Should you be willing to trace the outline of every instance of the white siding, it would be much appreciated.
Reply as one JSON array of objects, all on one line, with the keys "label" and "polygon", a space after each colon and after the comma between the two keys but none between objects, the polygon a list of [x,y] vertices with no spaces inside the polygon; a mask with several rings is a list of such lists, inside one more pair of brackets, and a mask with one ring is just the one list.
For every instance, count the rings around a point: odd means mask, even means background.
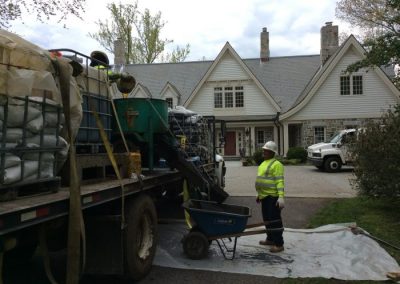
[{"label": "white siding", "polygon": [[134,91],[132,95],[133,97],[138,98],[148,98],[148,95],[144,92],[142,88],[139,88],[135,90]]},{"label": "white siding", "polygon": [[361,58],[350,48],[338,63],[305,107],[303,107],[300,111],[290,118],[290,120],[328,119],[345,118],[355,118],[380,117],[383,111],[387,110],[390,105],[394,105],[396,101],[395,97],[392,92],[384,83],[374,70],[369,70],[368,72],[362,71],[355,73],[363,75],[363,95],[354,95],[346,96],[340,95],[340,77],[343,71],[350,64]]},{"label": "white siding", "polygon": [[[270,101],[263,92],[254,82],[246,71],[242,67],[237,60],[228,53],[226,53],[221,59],[210,75],[206,83],[201,88],[188,106],[188,108],[204,115],[212,115],[221,116],[225,115],[229,116],[236,115],[275,115],[276,111]],[[244,108],[220,109],[214,110],[214,87],[237,86],[239,85],[244,87]]]},{"label": "white siding", "polygon": [[235,80],[245,80],[249,79],[249,76],[233,56],[228,52],[226,52],[215,67],[213,71],[208,79],[210,81]]},{"label": "white siding", "polygon": [[178,106],[178,100],[176,92],[174,92],[169,86],[161,95],[161,99],[172,98],[173,102],[173,106],[174,108],[177,104]]}]

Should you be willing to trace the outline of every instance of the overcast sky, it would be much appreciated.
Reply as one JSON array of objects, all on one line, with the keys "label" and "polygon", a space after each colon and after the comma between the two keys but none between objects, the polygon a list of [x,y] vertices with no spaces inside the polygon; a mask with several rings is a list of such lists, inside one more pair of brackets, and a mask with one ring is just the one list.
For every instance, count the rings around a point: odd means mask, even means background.
[{"label": "overcast sky", "polygon": [[[270,38],[270,56],[278,56],[319,54],[320,46],[320,29],[326,22],[330,21],[339,26],[339,32],[351,33],[347,25],[335,18],[336,0],[204,0],[200,1],[186,0],[139,0],[138,4],[141,11],[148,8],[152,14],[160,11],[166,24],[162,31],[161,37],[175,40],[168,48],[183,47],[190,43],[190,53],[186,61],[195,61],[205,59],[213,61],[224,45],[228,41],[242,58],[259,58],[260,43],[259,38],[263,27],[267,27]],[[14,22],[11,30],[40,46],[47,49],[56,48],[70,48],[89,55],[92,50],[105,50],[94,40],[89,37],[87,33],[94,33],[98,31],[98,26],[94,23],[100,19],[104,20],[110,15],[105,5],[112,2],[119,3],[119,1],[105,0],[86,0],[86,10],[83,21],[70,16],[65,28],[63,23],[51,23],[43,24],[39,23],[34,19],[24,15],[24,24],[19,21]],[[133,0],[129,1],[121,0],[121,3],[133,3]],[[110,54],[110,61],[113,62],[113,56]]]}]

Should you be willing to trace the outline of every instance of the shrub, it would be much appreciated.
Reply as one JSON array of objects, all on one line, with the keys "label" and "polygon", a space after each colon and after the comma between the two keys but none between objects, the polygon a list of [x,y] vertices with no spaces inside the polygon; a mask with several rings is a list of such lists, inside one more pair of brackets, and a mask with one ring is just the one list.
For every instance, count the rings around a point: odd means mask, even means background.
[{"label": "shrub", "polygon": [[296,159],[302,161],[300,162],[305,162],[307,159],[307,152],[304,148],[300,147],[291,147],[293,148],[289,148],[287,154],[287,159],[291,160],[292,159]]},{"label": "shrub", "polygon": [[400,137],[400,104],[393,109],[388,111],[377,121],[368,123],[364,131],[360,132],[358,138],[351,149],[355,159],[354,171],[355,177],[353,183],[360,194],[368,196],[382,196],[400,198],[400,149],[399,145]]},{"label": "shrub", "polygon": [[255,151],[253,155],[253,159],[256,164],[256,165],[260,165],[264,160],[263,150],[261,149],[259,149]]}]

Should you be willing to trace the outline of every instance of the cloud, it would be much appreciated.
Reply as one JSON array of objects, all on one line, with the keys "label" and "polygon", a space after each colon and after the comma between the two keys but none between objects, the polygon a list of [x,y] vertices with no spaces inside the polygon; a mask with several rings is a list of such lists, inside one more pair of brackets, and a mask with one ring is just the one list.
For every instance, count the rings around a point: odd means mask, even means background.
[{"label": "cloud", "polygon": [[[183,47],[189,44],[191,51],[187,59],[189,60],[214,59],[228,40],[242,58],[258,58],[260,44],[259,39],[262,28],[267,27],[270,37],[270,48],[271,56],[319,54],[320,45],[320,29],[327,21],[342,24],[335,19],[335,1],[325,0],[246,0],[205,0],[201,1],[175,0],[143,0],[138,2],[139,10],[149,9],[153,15],[161,10],[161,19],[166,22],[160,37],[174,40],[174,43],[166,47],[170,51],[177,46]],[[24,17],[25,25],[18,23],[14,24],[14,29],[25,38],[45,48],[71,48],[87,54],[94,50],[105,50],[97,42],[89,37],[87,33],[95,33],[98,29],[95,21],[107,19],[108,11],[105,5],[112,0],[99,1],[95,0],[86,0],[87,4],[84,22],[72,17],[66,24],[67,28],[63,28],[63,23],[53,23],[44,24],[38,23],[33,19]],[[123,0],[122,3],[132,3],[132,1]],[[114,57],[110,54],[111,62]]]}]

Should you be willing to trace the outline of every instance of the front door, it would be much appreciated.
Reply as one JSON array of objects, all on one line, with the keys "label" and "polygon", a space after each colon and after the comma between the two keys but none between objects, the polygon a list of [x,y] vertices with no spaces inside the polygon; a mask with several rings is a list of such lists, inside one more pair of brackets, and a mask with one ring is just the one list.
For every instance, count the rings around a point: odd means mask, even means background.
[{"label": "front door", "polygon": [[230,156],[236,155],[236,132],[226,132],[225,137],[224,155],[229,156]]}]

